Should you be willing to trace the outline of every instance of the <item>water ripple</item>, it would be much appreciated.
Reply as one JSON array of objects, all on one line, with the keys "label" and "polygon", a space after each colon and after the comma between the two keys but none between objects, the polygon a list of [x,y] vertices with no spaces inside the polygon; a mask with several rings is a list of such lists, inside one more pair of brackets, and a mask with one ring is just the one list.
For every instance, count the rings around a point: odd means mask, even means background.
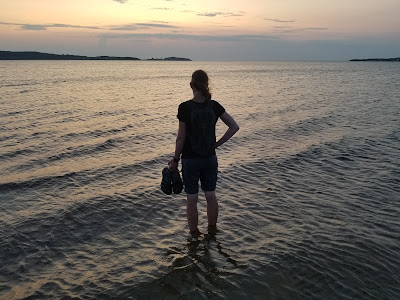
[{"label": "water ripple", "polygon": [[[195,63],[173,63],[160,65],[143,62],[78,62],[8,63],[7,76],[2,79],[0,125],[0,299],[144,299],[148,298],[253,299],[397,299],[400,294],[400,234],[399,209],[400,179],[399,91],[395,89],[400,81],[398,66],[382,64],[379,72],[371,64],[313,63],[204,63],[215,83],[214,94],[240,124],[241,130],[234,138],[217,150],[220,168],[217,192],[220,205],[219,232],[214,238],[203,234],[198,243],[188,243],[184,195],[165,195],[160,191],[161,171],[172,155],[177,128],[176,109],[179,103],[190,96],[182,81],[189,80]],[[199,228],[203,232],[207,229],[206,202],[201,194],[199,201]],[[226,128],[220,122],[217,126],[218,135],[222,135]]]}]

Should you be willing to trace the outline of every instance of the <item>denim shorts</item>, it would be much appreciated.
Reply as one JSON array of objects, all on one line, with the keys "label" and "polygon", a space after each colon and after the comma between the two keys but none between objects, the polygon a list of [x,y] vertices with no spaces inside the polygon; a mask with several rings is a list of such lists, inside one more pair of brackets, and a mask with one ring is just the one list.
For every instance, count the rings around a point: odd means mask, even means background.
[{"label": "denim shorts", "polygon": [[218,168],[218,163],[216,155],[208,158],[182,158],[182,173],[185,190],[186,194],[194,194],[198,193],[199,189],[199,178],[201,183],[201,187],[203,191],[215,191],[216,187]]}]

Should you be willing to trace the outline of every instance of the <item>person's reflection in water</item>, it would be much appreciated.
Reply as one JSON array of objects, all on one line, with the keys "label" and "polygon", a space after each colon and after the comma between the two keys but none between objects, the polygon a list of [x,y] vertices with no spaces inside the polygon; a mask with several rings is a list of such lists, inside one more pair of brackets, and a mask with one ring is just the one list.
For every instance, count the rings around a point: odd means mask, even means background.
[{"label": "person's reflection in water", "polygon": [[217,240],[216,235],[212,234],[205,234],[203,239],[193,242],[188,243],[188,254],[191,259],[193,263],[202,263],[206,268],[208,272],[218,274],[218,270],[217,266],[215,262],[216,257],[212,257],[212,251],[209,250],[217,249],[217,252],[226,258],[226,261],[233,265],[235,267],[237,267],[237,262],[233,259],[231,257],[228,253],[224,252],[220,242]]}]

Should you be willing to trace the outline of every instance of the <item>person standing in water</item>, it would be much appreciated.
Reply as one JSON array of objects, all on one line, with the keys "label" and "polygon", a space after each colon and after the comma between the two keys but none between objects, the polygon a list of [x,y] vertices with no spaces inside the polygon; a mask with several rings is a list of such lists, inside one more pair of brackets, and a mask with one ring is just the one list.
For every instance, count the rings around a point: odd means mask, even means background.
[{"label": "person standing in water", "polygon": [[[177,169],[179,160],[182,156],[182,169],[183,181],[187,198],[187,216],[190,233],[189,240],[194,242],[200,234],[198,227],[198,212],[197,207],[199,187],[199,179],[207,202],[208,234],[215,234],[218,215],[218,204],[215,191],[216,187],[218,168],[218,163],[215,150],[217,148],[230,139],[240,128],[235,121],[217,101],[211,99],[208,77],[207,73],[202,70],[197,70],[192,75],[190,86],[193,92],[193,98],[180,104],[178,110],[177,117],[179,121],[179,125],[174,156],[168,163],[171,170]],[[217,119],[219,118],[229,127],[224,135],[217,141],[215,130]]]}]

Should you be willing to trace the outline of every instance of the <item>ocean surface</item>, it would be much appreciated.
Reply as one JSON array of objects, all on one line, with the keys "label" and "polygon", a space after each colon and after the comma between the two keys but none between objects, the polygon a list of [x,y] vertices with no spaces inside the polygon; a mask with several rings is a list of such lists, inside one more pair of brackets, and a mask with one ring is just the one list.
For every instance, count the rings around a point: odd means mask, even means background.
[{"label": "ocean surface", "polygon": [[[240,62],[2,61],[0,69],[0,299],[330,299],[400,299],[400,64],[383,62]],[[204,235],[198,243],[188,243],[184,194],[167,196],[160,191],[161,172],[173,154],[178,122],[176,117],[178,104],[193,97],[189,85],[191,73],[200,67],[209,73],[213,95],[237,121],[241,129],[233,138],[217,150],[220,170],[217,191],[220,206],[219,231],[214,239]],[[207,225],[205,195],[199,194],[199,229],[205,233]],[[227,128],[220,120],[217,125],[217,135],[221,136]]]}]

